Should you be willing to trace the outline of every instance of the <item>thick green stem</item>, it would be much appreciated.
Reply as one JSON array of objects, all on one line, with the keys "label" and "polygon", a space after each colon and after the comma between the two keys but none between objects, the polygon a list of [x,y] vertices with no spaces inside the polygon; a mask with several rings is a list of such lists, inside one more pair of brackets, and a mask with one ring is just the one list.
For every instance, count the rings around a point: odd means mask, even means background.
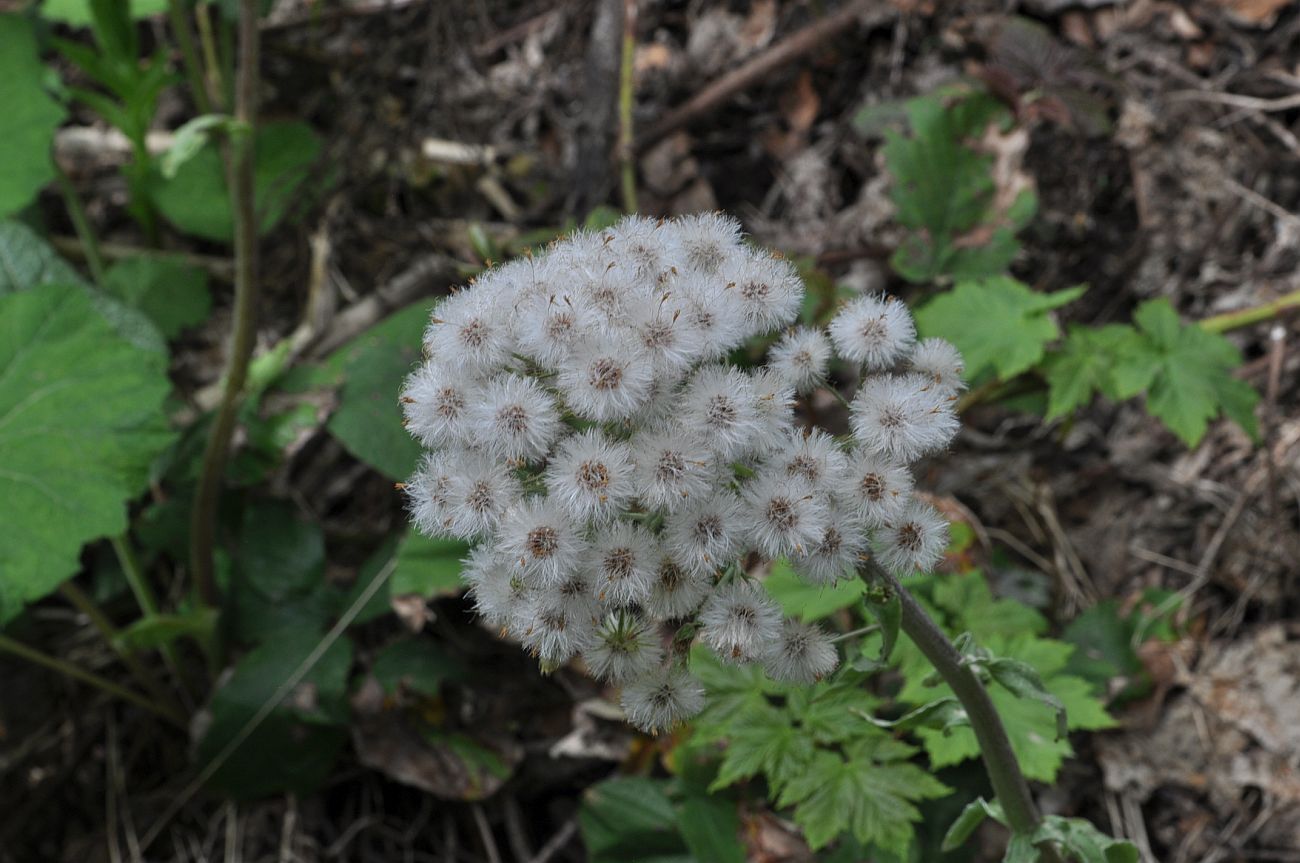
[{"label": "thick green stem", "polygon": [[256,0],[242,0],[239,27],[241,55],[237,86],[235,116],[241,131],[231,136],[227,149],[228,177],[235,223],[235,296],[234,325],[222,399],[207,442],[199,484],[196,492],[191,525],[190,563],[200,597],[208,606],[217,606],[218,596],[213,570],[213,552],[216,530],[216,509],[230,443],[254,345],[258,296],[257,265],[257,227],[254,193],[254,144],[259,55],[259,36]]},{"label": "thick green stem", "polygon": [[[898,580],[874,561],[868,561],[859,571],[861,577],[870,584],[885,584],[898,595],[901,608],[901,628],[930,662],[961,703],[979,744],[983,761],[997,800],[1002,805],[1009,827],[1017,834],[1030,835],[1038,828],[1041,818],[1001,720],[984,686],[962,659],[954,645]],[[1053,849],[1040,847],[1043,863],[1059,863],[1059,858]]]},{"label": "thick green stem", "polygon": [[133,704],[159,716],[182,730],[188,731],[188,724],[184,716],[112,681],[53,656],[43,653],[6,636],[0,634],[0,650],[94,687],[112,696]]}]

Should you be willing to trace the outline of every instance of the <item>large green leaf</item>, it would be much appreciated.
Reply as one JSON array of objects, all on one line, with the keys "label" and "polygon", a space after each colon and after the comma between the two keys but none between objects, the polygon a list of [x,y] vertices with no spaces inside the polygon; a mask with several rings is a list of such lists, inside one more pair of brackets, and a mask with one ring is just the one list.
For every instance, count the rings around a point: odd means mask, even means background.
[{"label": "large green leaf", "polygon": [[355,456],[393,479],[406,479],[414,471],[421,451],[404,427],[398,399],[403,380],[420,357],[423,330],[428,320],[428,304],[419,302],[394,314],[338,351],[329,361],[342,369],[343,380],[338,409],[328,422],[328,430]]},{"label": "large green leaf", "polygon": [[771,574],[763,583],[767,591],[781,606],[786,615],[796,617],[806,622],[822,619],[841,609],[853,605],[865,591],[865,584],[858,578],[843,579],[832,586],[812,585],[796,575],[786,560],[780,559],[774,563]]},{"label": "large green leaf", "polygon": [[[181,231],[218,242],[229,242],[233,235],[233,221],[221,158],[214,144],[209,144],[178,168],[173,178],[167,180],[159,172],[151,179],[151,196],[163,216]],[[258,127],[255,144],[255,196],[260,234],[275,228],[300,196],[303,185],[320,153],[321,143],[310,127],[300,122],[274,122]]]},{"label": "large green leaf", "polygon": [[55,177],[50,151],[56,129],[65,115],[63,109],[44,89],[45,70],[39,59],[31,22],[17,15],[0,15],[0,89],[0,186],[0,217],[27,206],[43,186]]},{"label": "large green leaf", "polygon": [[666,792],[664,782],[641,777],[618,777],[591,786],[584,794],[578,820],[590,863],[626,863],[632,859],[640,863],[697,863],[678,830],[677,815]]},{"label": "large green leaf", "polygon": [[24,224],[10,220],[0,221],[0,296],[39,285],[51,283],[79,283],[81,279],[78,273],[68,264],[39,236]]},{"label": "large green leaf", "polygon": [[1014,278],[999,276],[978,281],[962,282],[952,290],[936,297],[915,312],[918,329],[922,335],[942,337],[953,343],[962,353],[968,373],[973,376],[987,369],[993,370],[1001,379],[1006,380],[1032,367],[1042,359],[1046,345],[1059,336],[1059,328],[1048,312],[1079,297],[1085,289],[1081,286],[1046,294],[1034,292]]},{"label": "large green leaf", "polygon": [[202,322],[207,316],[211,304],[206,271],[173,258],[160,255],[141,255],[123,259],[110,267],[105,274],[105,291],[146,315],[168,339],[175,337],[184,329]]},{"label": "large green leaf", "polygon": [[428,598],[458,593],[462,586],[460,578],[461,560],[468,554],[469,546],[460,540],[428,538],[410,529],[398,549],[396,565],[390,580],[390,592],[391,596],[417,595]]},{"label": "large green leaf", "polygon": [[[218,769],[210,782],[217,790],[238,798],[251,798],[282,792],[309,794],[331,773],[334,760],[347,738],[346,724],[348,716],[346,689],[352,652],[349,640],[341,639],[333,643],[303,680]],[[239,661],[229,679],[212,696],[210,724],[198,744],[197,760],[205,766],[221,753],[318,645],[321,636],[313,629],[288,629],[273,641],[250,652]]]},{"label": "large green leaf", "polygon": [[79,548],[89,540],[122,532],[127,526],[125,503],[144,486],[149,462],[170,440],[161,408],[169,388],[165,356],[136,347],[119,336],[95,306],[85,288],[74,285],[45,285],[0,297],[0,520],[11,540],[0,544],[0,625],[15,616],[25,603],[45,595],[78,569]]},{"label": "large green leaf", "polygon": [[882,736],[864,738],[846,748],[846,756],[821,750],[808,769],[785,786],[778,799],[781,805],[795,805],[795,820],[801,827],[810,846],[815,849],[822,847],[843,832],[850,832],[860,841],[873,843],[903,857],[913,838],[913,823],[922,820],[915,803],[919,800],[944,796],[950,790],[922,768],[905,760],[914,752],[911,746]]}]

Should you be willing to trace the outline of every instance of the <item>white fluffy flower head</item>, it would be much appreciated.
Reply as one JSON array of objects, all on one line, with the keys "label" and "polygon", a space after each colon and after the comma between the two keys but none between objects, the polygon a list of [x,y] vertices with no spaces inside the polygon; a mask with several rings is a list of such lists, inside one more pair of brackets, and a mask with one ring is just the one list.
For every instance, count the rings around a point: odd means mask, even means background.
[{"label": "white fluffy flower head", "polygon": [[[804,290],[796,268],[781,257],[744,243],[738,222],[715,212],[670,220],[630,217],[603,231],[578,233],[534,255],[491,270],[435,306],[424,339],[426,361],[408,376],[400,396],[407,429],[428,451],[404,489],[414,525],[429,536],[455,536],[476,543],[462,567],[475,608],[488,624],[520,642],[548,671],[580,656],[591,675],[622,687],[621,704],[629,722],[648,732],[666,730],[703,708],[705,690],[687,668],[693,639],[729,663],[755,663],[782,682],[813,683],[831,673],[840,661],[834,643],[820,628],[787,619],[761,583],[772,562],[785,557],[797,575],[817,587],[855,576],[869,553],[898,575],[932,568],[948,540],[942,515],[914,497],[910,462],[945,449],[956,433],[955,397],[963,387],[961,357],[946,341],[917,339],[911,315],[898,299],[864,295],[845,304],[832,320],[796,326]],[[843,412],[818,429],[831,380],[859,381],[845,430]]]}]

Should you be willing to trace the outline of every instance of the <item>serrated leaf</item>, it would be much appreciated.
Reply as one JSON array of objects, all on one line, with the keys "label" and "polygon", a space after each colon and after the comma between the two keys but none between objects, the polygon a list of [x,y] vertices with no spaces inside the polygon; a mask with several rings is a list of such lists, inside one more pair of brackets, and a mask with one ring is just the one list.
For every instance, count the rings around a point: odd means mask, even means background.
[{"label": "serrated leaf", "polygon": [[171,440],[160,409],[169,390],[165,356],[136,347],[120,337],[97,309],[88,293],[77,285],[45,285],[0,297],[0,523],[21,541],[0,543],[0,625],[13,618],[27,602],[40,598],[77,570],[80,546],[99,537],[121,533],[127,526],[125,503],[144,487],[150,462]]},{"label": "serrated leaf", "polygon": [[1119,323],[1096,328],[1071,325],[1060,349],[1048,356],[1044,364],[1049,393],[1047,420],[1061,417],[1090,402],[1095,393],[1101,392],[1115,398],[1129,398],[1146,387],[1155,371],[1154,364],[1139,362],[1143,352],[1139,334],[1131,327]]},{"label": "serrated leaf", "polygon": [[1233,377],[1231,371],[1241,364],[1240,354],[1232,344],[1218,334],[1210,333],[1194,325],[1183,325],[1167,299],[1156,299],[1142,304],[1134,313],[1134,321],[1145,338],[1147,349],[1119,367],[1126,374],[1133,374],[1131,366],[1141,364],[1153,368],[1146,400],[1148,411],[1158,418],[1188,446],[1195,446],[1204,435],[1209,422],[1222,412],[1238,423],[1253,437],[1259,436],[1253,411],[1259,395],[1245,382]]},{"label": "serrated leaf", "polygon": [[732,710],[730,718],[743,717],[743,721],[736,722],[713,733],[723,738],[726,744],[716,778],[708,788],[715,791],[762,773],[767,775],[774,788],[780,788],[785,781],[799,775],[813,759],[814,748],[812,739],[795,725],[785,713],[761,701],[755,701],[746,706],[742,714]]},{"label": "serrated leaf", "polygon": [[805,622],[812,622],[826,617],[841,609],[853,605],[865,590],[865,584],[859,579],[845,579],[831,586],[809,584],[797,575],[783,557],[774,562],[771,573],[762,583],[766,590],[778,603],[787,616],[795,617]]},{"label": "serrated leaf", "polygon": [[393,479],[407,479],[414,470],[422,451],[404,427],[398,399],[403,381],[419,358],[423,330],[428,320],[428,304],[419,302],[392,315],[337,351],[328,362],[341,367],[343,379],[338,408],[328,422],[327,429],[355,456]]},{"label": "serrated leaf", "polygon": [[460,578],[461,560],[468,554],[468,545],[458,540],[430,539],[411,529],[397,550],[397,562],[390,581],[390,592],[393,597],[413,594],[428,598],[456,594],[462,587]]},{"label": "serrated leaf", "polygon": [[1056,720],[1056,741],[1065,738],[1068,730],[1066,708],[1061,700],[1048,691],[1036,669],[1025,662],[1004,657],[997,657],[981,666],[989,672],[994,681],[1019,698],[1036,700],[1053,710]]},{"label": "serrated leaf", "polygon": [[104,290],[146,315],[166,338],[173,338],[186,328],[201,323],[208,315],[211,303],[207,273],[202,269],[165,256],[155,255],[128,257],[115,263],[105,273]]},{"label": "serrated leaf", "polygon": [[[304,679],[213,775],[211,785],[219,791],[243,799],[283,792],[309,794],[330,774],[333,764],[347,737],[347,679],[352,655],[351,642],[342,638],[331,645]],[[197,762],[205,766],[224,749],[319,644],[319,633],[310,629],[286,629],[273,641],[248,653],[236,664],[232,676],[214,692],[210,708],[212,721],[197,745]]]},{"label": "serrated leaf", "polygon": [[[157,172],[150,182],[150,195],[158,209],[169,222],[185,233],[218,242],[229,242],[233,235],[233,222],[222,162],[214,145],[209,142],[178,168],[174,177],[169,180]],[[255,194],[259,233],[265,234],[276,227],[299,197],[310,170],[320,154],[321,142],[310,127],[300,122],[271,122],[258,127],[255,140]]]},{"label": "serrated leaf", "polygon": [[850,831],[860,842],[873,843],[888,851],[903,855],[912,842],[913,824],[922,818],[915,804],[918,800],[945,795],[949,789],[921,768],[909,763],[875,759],[870,749],[865,748],[846,758],[821,750],[806,771],[786,784],[778,800],[779,805],[795,805],[794,817],[814,851],[824,846],[841,833]]},{"label": "serrated leaf", "polygon": [[1059,328],[1048,312],[1079,297],[1085,289],[1081,286],[1046,294],[1036,293],[1014,278],[999,276],[978,281],[962,282],[948,292],[937,296],[916,311],[917,328],[924,337],[936,336],[947,339],[961,351],[970,376],[991,368],[1004,381],[1036,365],[1043,357],[1046,345],[1058,337]]},{"label": "serrated leaf", "polygon": [[0,20],[0,79],[0,105],[5,106],[0,118],[0,216],[8,215],[28,205],[36,195],[55,175],[51,152],[55,131],[65,116],[64,110],[45,90],[45,69],[40,61],[31,22],[17,14],[2,14]]}]

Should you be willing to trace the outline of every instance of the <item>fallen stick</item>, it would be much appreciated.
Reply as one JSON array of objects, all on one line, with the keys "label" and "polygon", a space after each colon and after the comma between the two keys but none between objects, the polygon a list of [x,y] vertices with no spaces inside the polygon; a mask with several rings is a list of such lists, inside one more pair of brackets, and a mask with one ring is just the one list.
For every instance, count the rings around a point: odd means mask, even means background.
[{"label": "fallen stick", "polygon": [[775,70],[798,59],[856,24],[874,28],[893,18],[896,13],[892,7],[878,0],[851,0],[844,7],[780,41],[732,71],[715,80],[686,102],[669,112],[637,139],[635,148],[642,153],[655,143],[717,107]]}]

